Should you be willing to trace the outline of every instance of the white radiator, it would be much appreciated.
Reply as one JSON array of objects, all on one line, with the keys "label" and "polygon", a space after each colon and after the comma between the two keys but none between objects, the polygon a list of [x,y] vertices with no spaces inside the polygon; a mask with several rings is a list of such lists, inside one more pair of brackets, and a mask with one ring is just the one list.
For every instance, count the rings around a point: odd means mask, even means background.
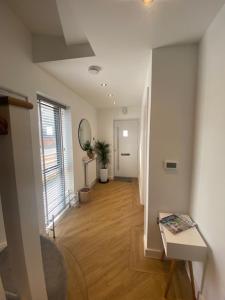
[{"label": "white radiator", "polygon": [[84,161],[85,175],[85,185],[90,188],[95,184],[97,178],[96,163],[96,159],[89,159],[91,160],[86,160]]}]

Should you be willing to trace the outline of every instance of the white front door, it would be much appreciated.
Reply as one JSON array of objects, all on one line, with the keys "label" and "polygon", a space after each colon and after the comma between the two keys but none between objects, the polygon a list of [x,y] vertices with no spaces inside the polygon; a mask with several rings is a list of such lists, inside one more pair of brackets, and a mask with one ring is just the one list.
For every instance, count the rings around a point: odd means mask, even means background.
[{"label": "white front door", "polygon": [[115,168],[114,172],[116,177],[138,177],[138,154],[139,132],[139,120],[121,120],[119,121],[114,121],[114,164]]}]

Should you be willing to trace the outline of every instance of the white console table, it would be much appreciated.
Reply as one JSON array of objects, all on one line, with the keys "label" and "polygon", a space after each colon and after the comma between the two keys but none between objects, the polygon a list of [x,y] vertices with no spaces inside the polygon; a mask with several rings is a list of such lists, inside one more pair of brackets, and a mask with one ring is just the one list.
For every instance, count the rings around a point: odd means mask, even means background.
[{"label": "white console table", "polygon": [[[180,233],[176,234],[171,233],[169,230],[160,223],[159,224],[160,230],[164,248],[162,255],[162,259],[163,261],[165,254],[168,258],[172,259],[170,269],[169,276],[164,296],[167,297],[172,280],[176,265],[176,260],[183,260],[188,261],[188,264],[190,272],[193,300],[196,300],[195,291],[194,278],[193,274],[192,261],[203,261],[206,259],[207,251],[207,246],[199,232],[196,226]],[[167,216],[171,215],[171,213],[159,213],[159,220]]]}]

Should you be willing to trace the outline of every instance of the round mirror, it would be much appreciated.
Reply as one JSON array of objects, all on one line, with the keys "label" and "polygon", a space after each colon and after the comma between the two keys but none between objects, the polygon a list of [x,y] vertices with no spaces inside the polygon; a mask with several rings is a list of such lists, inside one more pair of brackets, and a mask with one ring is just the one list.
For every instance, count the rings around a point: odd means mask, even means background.
[{"label": "round mirror", "polygon": [[82,149],[84,150],[84,146],[87,141],[91,142],[91,128],[89,123],[86,119],[82,119],[79,125],[78,134],[79,142]]}]

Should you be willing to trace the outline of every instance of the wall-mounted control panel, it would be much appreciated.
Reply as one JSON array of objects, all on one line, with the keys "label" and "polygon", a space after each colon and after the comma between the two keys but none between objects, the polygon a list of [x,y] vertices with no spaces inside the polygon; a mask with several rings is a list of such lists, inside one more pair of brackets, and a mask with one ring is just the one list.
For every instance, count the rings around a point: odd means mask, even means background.
[{"label": "wall-mounted control panel", "polygon": [[164,163],[164,169],[170,171],[176,171],[178,167],[178,162],[176,161],[169,160],[165,160]]}]

